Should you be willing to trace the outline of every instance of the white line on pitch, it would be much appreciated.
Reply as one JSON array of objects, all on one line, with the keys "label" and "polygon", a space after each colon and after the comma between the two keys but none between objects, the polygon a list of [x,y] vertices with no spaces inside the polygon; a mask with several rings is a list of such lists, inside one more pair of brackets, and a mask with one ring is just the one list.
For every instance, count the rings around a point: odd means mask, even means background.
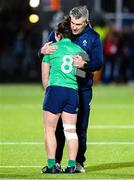
[{"label": "white line on pitch", "polygon": [[35,109],[40,108],[41,110],[42,104],[35,104],[37,105],[29,104],[2,104],[4,105],[0,104],[0,109],[19,109],[17,108],[21,109],[19,108],[29,109],[33,109],[37,108]]},{"label": "white line on pitch", "polygon": [[96,105],[91,105],[91,108],[104,109],[104,108],[107,109],[134,109],[134,104],[94,104]]},{"label": "white line on pitch", "polygon": [[134,142],[87,142],[87,144],[94,145],[134,145]]},{"label": "white line on pitch", "polygon": [[0,168],[42,168],[42,166],[0,166]]},{"label": "white line on pitch", "polygon": [[[134,142],[130,142],[132,141],[128,142],[87,142],[87,144],[94,145],[112,145],[110,144],[115,145],[113,144],[118,145],[133,145],[134,143]],[[42,145],[45,143],[41,142],[0,142],[0,145]]]},{"label": "white line on pitch", "polygon": [[0,145],[41,145],[45,143],[42,142],[0,142]]},{"label": "white line on pitch", "polygon": [[89,125],[89,128],[92,129],[134,129],[134,125]]}]

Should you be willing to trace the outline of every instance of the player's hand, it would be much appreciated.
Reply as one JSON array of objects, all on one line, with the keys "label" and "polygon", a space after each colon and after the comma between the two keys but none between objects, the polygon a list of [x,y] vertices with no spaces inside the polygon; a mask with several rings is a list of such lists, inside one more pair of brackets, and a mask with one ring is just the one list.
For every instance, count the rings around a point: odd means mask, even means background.
[{"label": "player's hand", "polygon": [[[49,54],[53,54],[51,53],[57,49],[57,48],[58,47],[50,44],[54,43],[52,41],[47,43],[41,48],[41,53],[45,55]],[[51,46],[50,47],[50,45],[51,45]]]},{"label": "player's hand", "polygon": [[85,63],[85,62],[82,58],[81,56],[77,55],[75,56],[73,56],[74,64],[75,67],[79,68],[83,68],[83,67]]}]

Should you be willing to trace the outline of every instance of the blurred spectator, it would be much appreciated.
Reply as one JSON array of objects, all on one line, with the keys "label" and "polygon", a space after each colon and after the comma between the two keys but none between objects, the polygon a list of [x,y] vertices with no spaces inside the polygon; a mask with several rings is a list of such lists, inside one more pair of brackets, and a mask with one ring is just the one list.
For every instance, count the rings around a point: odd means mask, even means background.
[{"label": "blurred spectator", "polygon": [[115,30],[111,30],[107,35],[104,40],[104,45],[103,43],[104,51],[104,56],[105,62],[103,75],[103,79],[102,79],[104,83],[117,82],[119,82],[120,73],[118,72],[120,72],[120,68],[121,60],[119,55],[120,53],[120,47],[119,49],[120,43],[120,34],[119,32]]},{"label": "blurred spectator", "polygon": [[[109,29],[108,25],[106,21],[103,17],[103,16],[99,18],[98,23],[94,26],[94,30],[99,33],[101,42],[102,42],[102,46],[103,46],[105,37],[106,37],[109,30]],[[102,69],[100,70],[95,72],[94,75],[94,79],[93,77],[94,80],[95,85],[96,83],[100,83],[100,82],[102,78]]]},{"label": "blurred spectator", "polygon": [[14,45],[14,58],[16,62],[16,75],[19,75],[19,79],[22,75],[22,66],[25,54],[25,36],[24,31],[20,31],[16,36],[15,42]]},{"label": "blurred spectator", "polygon": [[123,28],[122,37],[122,48],[123,52],[121,68],[121,78],[122,82],[127,82],[134,83],[134,24],[131,26],[126,26]]},{"label": "blurred spectator", "polygon": [[95,31],[99,33],[102,44],[103,44],[105,38],[109,30],[109,28],[107,22],[106,23],[105,19],[100,19],[99,23],[98,24],[94,26]]}]

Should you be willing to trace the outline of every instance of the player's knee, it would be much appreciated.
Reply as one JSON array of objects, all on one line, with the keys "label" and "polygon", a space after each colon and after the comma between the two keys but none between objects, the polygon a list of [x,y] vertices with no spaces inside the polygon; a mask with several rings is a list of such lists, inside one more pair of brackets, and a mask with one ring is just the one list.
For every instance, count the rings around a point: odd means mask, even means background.
[{"label": "player's knee", "polygon": [[64,133],[67,141],[68,140],[78,139],[78,137],[76,131],[76,126],[71,124],[66,124],[64,123],[63,125],[64,129]]}]

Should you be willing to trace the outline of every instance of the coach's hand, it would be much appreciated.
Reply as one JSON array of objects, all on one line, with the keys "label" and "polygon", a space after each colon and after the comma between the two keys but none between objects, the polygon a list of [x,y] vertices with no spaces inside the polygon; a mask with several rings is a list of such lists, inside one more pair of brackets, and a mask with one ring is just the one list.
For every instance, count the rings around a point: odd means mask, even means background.
[{"label": "coach's hand", "polygon": [[52,41],[47,43],[41,48],[41,54],[47,55],[48,54],[53,54],[51,53],[57,49],[57,48],[58,47],[50,44],[54,43]]},{"label": "coach's hand", "polygon": [[78,56],[73,56],[74,64],[75,67],[79,68],[83,68],[84,64],[88,62],[85,62],[85,60],[83,60],[81,56],[77,55]]}]

